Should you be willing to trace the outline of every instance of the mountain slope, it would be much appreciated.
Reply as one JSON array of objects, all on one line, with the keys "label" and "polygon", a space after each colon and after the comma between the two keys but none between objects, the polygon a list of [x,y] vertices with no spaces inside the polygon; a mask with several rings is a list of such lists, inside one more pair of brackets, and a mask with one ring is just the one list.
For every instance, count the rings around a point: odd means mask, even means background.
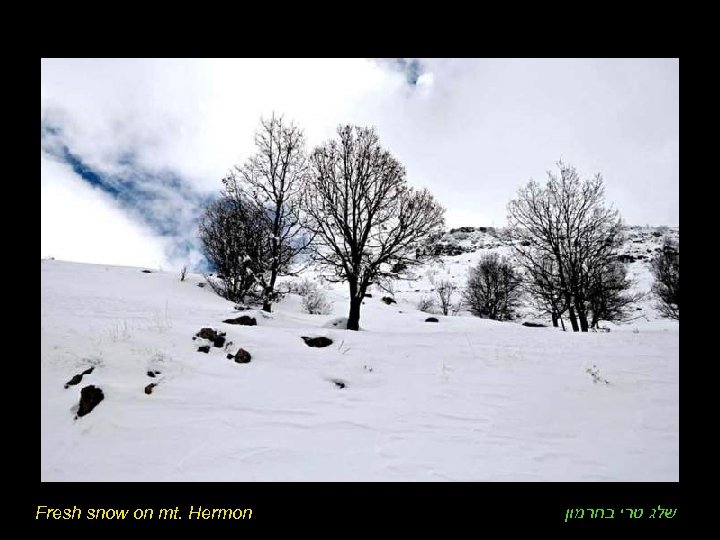
[{"label": "mountain slope", "polygon": [[[479,319],[471,316],[441,317],[439,323],[425,323],[426,314],[413,309],[422,284],[407,284],[396,296],[398,304],[385,306],[376,290],[363,307],[360,333],[325,327],[333,318],[346,315],[347,291],[341,286],[327,291],[336,311],[328,316],[302,314],[298,295],[288,294],[268,319],[257,311],[235,312],[233,304],[196,285],[203,279],[192,274],[182,283],[174,273],[142,273],[140,269],[42,260],[41,265],[41,476],[43,481],[428,481],[573,480],[678,481],[679,353],[678,323],[647,318],[605,333],[575,334]],[[253,356],[247,365],[228,360],[224,349],[211,347],[208,354],[196,351],[201,343],[191,338],[204,326],[226,331],[231,353],[242,347]],[[91,384],[102,388],[105,398],[91,413],[74,419],[81,388]],[[335,341],[328,348],[309,348],[300,336],[327,336]],[[232,326],[220,321],[246,314],[257,318],[257,326]],[[63,388],[73,376],[92,366],[96,368],[77,385]],[[596,383],[586,370],[594,365],[610,384]],[[149,396],[143,390],[149,383],[158,383]],[[457,264],[457,275],[467,270]],[[146,372],[161,372],[153,379]]]}]

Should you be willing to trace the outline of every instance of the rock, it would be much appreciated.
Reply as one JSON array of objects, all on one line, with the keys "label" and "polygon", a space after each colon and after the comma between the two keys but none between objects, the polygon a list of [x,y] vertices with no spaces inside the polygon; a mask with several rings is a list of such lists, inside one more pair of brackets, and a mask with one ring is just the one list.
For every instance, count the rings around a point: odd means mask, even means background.
[{"label": "rock", "polygon": [[227,354],[227,359],[233,359],[234,357],[234,355],[232,354]]},{"label": "rock", "polygon": [[145,273],[152,273],[152,271],[148,270],[143,270],[140,272]]},{"label": "rock", "polygon": [[210,347],[209,345],[205,345],[198,348],[197,352],[209,353]]},{"label": "rock", "polygon": [[333,342],[332,340],[326,337],[321,336],[317,337],[310,337],[300,336],[309,347],[326,347],[332,344]]},{"label": "rock", "polygon": [[81,417],[91,412],[104,398],[104,394],[101,389],[92,385],[84,387],[81,391],[81,394],[77,416]]},{"label": "rock", "polygon": [[547,327],[547,325],[545,324],[533,322],[526,321],[522,323],[522,326],[531,327]]},{"label": "rock", "polygon": [[225,342],[225,338],[222,334],[216,337],[216,338],[213,342],[213,346],[217,348],[222,348]]},{"label": "rock", "polygon": [[251,326],[256,326],[257,322],[255,318],[245,315],[234,319],[229,319],[223,320],[224,323],[236,325]]},{"label": "rock", "polygon": [[630,263],[635,262],[636,258],[636,257],[630,254],[621,254],[616,256],[616,260],[622,263]]},{"label": "rock", "polygon": [[337,379],[332,379],[331,382],[333,382],[337,387],[341,388],[341,389],[346,387],[346,383],[344,381]]},{"label": "rock", "polygon": [[251,361],[251,357],[250,353],[245,350],[241,348],[237,352],[234,356],[228,355],[237,363],[248,363]]},{"label": "rock", "polygon": [[440,321],[437,318],[433,317],[427,317],[429,318],[425,319],[425,322],[430,322],[437,323]]},{"label": "rock", "polygon": [[155,383],[150,383],[145,387],[144,392],[149,395],[152,394],[153,388],[158,385]]},{"label": "rock", "polygon": [[156,374],[152,371],[147,371],[147,376],[152,377],[150,378],[155,378],[156,376]]},{"label": "rock", "polygon": [[199,283],[196,285],[201,288],[204,288],[206,284],[203,282]]},{"label": "rock", "polygon": [[218,332],[214,329],[205,327],[200,330],[196,335],[196,337],[213,341],[219,336]]},{"label": "rock", "polygon": [[79,384],[82,380],[82,374],[75,374],[69,381],[65,383],[64,388],[68,388],[70,386]]},{"label": "rock", "polygon": [[397,303],[393,298],[386,296],[384,297],[382,297],[381,300],[382,301],[388,305],[394,304]]},{"label": "rock", "polygon": [[88,375],[92,373],[94,369],[94,365],[93,367],[91,367],[82,372],[82,375]]}]

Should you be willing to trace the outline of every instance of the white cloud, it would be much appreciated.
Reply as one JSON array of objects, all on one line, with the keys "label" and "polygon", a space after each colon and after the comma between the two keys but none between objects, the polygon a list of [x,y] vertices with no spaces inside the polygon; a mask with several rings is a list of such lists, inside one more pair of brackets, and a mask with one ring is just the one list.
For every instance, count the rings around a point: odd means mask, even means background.
[{"label": "white cloud", "polygon": [[54,257],[62,260],[147,267],[156,268],[167,264],[163,256],[165,245],[164,240],[153,236],[151,232],[131,220],[124,211],[115,205],[111,198],[86,183],[67,165],[41,155],[41,257]]}]

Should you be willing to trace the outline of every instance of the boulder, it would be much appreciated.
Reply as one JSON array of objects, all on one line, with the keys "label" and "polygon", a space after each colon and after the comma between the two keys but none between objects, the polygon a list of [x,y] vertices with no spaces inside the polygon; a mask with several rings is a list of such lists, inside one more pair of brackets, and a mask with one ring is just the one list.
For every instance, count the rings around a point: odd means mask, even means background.
[{"label": "boulder", "polygon": [[386,296],[385,296],[381,298],[381,301],[389,305],[397,303],[393,298]]},{"label": "boulder", "polygon": [[218,332],[214,329],[205,327],[201,329],[196,335],[196,337],[213,341],[219,336]]},{"label": "boulder", "polygon": [[252,326],[256,326],[257,322],[255,318],[245,315],[244,315],[234,319],[227,319],[222,321],[225,323],[235,325]]},{"label": "boulder", "polygon": [[79,418],[91,412],[104,398],[104,394],[101,389],[92,385],[88,385],[82,389],[77,414]]},{"label": "boulder", "polygon": [[250,353],[245,350],[240,348],[237,353],[233,356],[234,355],[227,355],[231,358],[237,363],[248,363],[251,361],[251,357]]},{"label": "boulder", "polygon": [[205,345],[198,348],[197,352],[209,353],[210,347],[209,345]]},{"label": "boulder", "polygon": [[424,321],[427,322],[437,323],[440,321],[437,318],[433,317],[429,317]]},{"label": "boulder", "polygon": [[301,336],[307,346],[311,347],[326,347],[332,344],[333,342],[332,340],[326,337],[321,336],[317,337],[309,337]]}]

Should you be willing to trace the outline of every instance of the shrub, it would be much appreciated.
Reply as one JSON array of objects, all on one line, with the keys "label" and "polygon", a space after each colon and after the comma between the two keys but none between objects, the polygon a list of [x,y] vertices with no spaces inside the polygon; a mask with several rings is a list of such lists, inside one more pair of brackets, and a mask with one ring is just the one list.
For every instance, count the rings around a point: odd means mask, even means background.
[{"label": "shrub", "polygon": [[332,311],[332,303],[328,301],[326,294],[322,289],[315,288],[308,291],[303,297],[302,306],[305,311],[310,314],[329,315]]},{"label": "shrub", "polygon": [[497,254],[493,253],[482,257],[476,267],[470,269],[467,285],[464,291],[464,300],[474,314],[481,317],[499,320],[511,319],[517,306],[520,294],[520,279],[510,262],[505,258],[500,258]]},{"label": "shrub", "polygon": [[433,313],[436,307],[436,303],[434,298],[429,296],[423,296],[420,300],[417,305],[417,309],[423,312],[429,313]]}]

